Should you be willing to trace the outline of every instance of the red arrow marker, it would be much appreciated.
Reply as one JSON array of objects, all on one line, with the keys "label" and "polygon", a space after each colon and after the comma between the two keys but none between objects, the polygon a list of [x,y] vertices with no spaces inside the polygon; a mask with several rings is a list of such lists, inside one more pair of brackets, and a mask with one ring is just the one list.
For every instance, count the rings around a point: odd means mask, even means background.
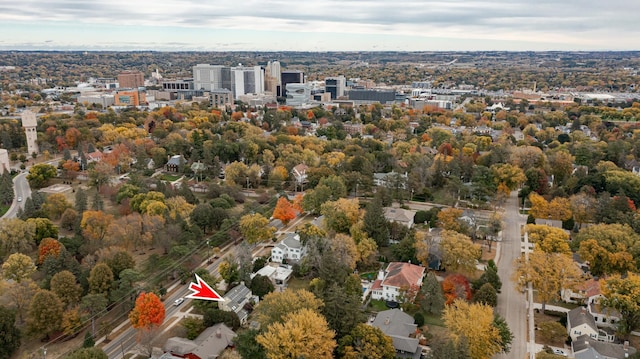
[{"label": "red arrow marker", "polygon": [[217,293],[205,282],[196,274],[195,275],[197,283],[190,283],[189,289],[193,292],[185,298],[196,299],[208,300],[217,301],[224,301],[224,299]]}]

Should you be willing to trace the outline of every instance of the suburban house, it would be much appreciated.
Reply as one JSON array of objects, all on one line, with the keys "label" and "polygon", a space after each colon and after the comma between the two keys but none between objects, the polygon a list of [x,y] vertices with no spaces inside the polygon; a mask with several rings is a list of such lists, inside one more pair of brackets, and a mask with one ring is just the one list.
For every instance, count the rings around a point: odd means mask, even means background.
[{"label": "suburban house", "polygon": [[594,318],[585,307],[577,307],[567,313],[567,331],[572,340],[575,341],[579,337],[585,336],[597,341],[608,342],[613,342],[615,339],[615,334],[610,330],[598,328],[597,324]]},{"label": "suburban house", "polygon": [[371,289],[371,295],[374,300],[397,301],[404,291],[410,288],[417,288],[421,287],[425,274],[425,268],[420,266],[409,263],[397,262],[390,262],[385,271],[381,270],[378,274],[378,276]]},{"label": "suburban house", "polygon": [[630,346],[628,341],[625,341],[624,344],[616,344],[607,342],[603,342],[591,339],[588,335],[581,335],[571,342],[573,354],[576,359],[624,359],[636,353],[636,349]]},{"label": "suburban house", "polygon": [[257,275],[265,276],[270,279],[274,285],[283,285],[287,283],[291,276],[293,272],[291,266],[283,265],[266,265],[255,273],[251,275],[251,280]]},{"label": "suburban house", "polygon": [[173,337],[168,339],[163,348],[166,353],[173,357],[192,359],[212,359],[216,358],[228,347],[233,347],[233,340],[237,335],[223,323],[220,323],[208,328],[199,335],[195,340],[191,340],[180,337]]},{"label": "suburban house", "polygon": [[605,297],[601,294],[588,298],[588,309],[589,313],[593,316],[595,321],[597,325],[601,327],[616,328],[617,324],[620,320],[620,314],[614,310],[606,307],[600,304],[600,299]]},{"label": "suburban house", "polygon": [[302,185],[306,183],[307,183],[307,171],[309,168],[307,165],[303,164],[299,164],[294,167],[293,168],[291,172],[295,179],[298,185]]},{"label": "suburban house", "polygon": [[598,280],[592,278],[575,286],[575,288],[571,289],[562,289],[561,294],[562,300],[568,303],[573,303],[585,305],[587,304],[589,299],[596,296],[600,294],[600,285]]},{"label": "suburban house", "polygon": [[380,329],[385,334],[391,338],[395,349],[397,358],[413,358],[417,359],[421,357],[422,348],[419,344],[419,340],[415,336],[417,330],[417,326],[414,322],[413,317],[405,313],[399,309],[392,309],[380,312],[376,316],[371,325]]},{"label": "suburban house", "polygon": [[271,262],[283,263],[286,259],[287,262],[296,262],[302,259],[306,254],[306,247],[302,243],[298,234],[294,233],[287,233],[284,239],[279,243],[272,248],[271,253]]},{"label": "suburban house", "polygon": [[185,164],[186,162],[185,158],[181,155],[175,155],[171,157],[170,157],[168,161],[165,165],[165,171],[170,172],[174,172],[176,173],[180,171],[181,166]]},{"label": "suburban house", "polygon": [[416,211],[399,208],[391,207],[384,207],[384,215],[387,221],[391,222],[395,222],[403,225],[408,228],[412,228],[414,224],[414,220]]},{"label": "suburban house", "polygon": [[249,315],[249,311],[252,310],[252,306],[259,302],[259,298],[252,294],[251,290],[241,283],[224,294],[224,301],[218,303],[221,310],[235,312],[238,316],[242,324],[245,324]]},{"label": "suburban house", "polygon": [[101,151],[97,150],[93,152],[91,152],[86,154],[86,157],[87,163],[92,163],[101,161],[103,157],[103,153]]},{"label": "suburban house", "polygon": [[387,173],[373,173],[373,182],[375,186],[381,187],[394,188],[398,187],[399,188],[406,189],[407,184],[408,180],[408,175],[395,172],[391,172]]}]

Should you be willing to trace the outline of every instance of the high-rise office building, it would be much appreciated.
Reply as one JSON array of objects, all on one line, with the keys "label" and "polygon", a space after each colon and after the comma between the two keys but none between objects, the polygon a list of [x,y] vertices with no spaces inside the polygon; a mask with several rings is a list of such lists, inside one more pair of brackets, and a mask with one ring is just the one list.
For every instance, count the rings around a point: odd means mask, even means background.
[{"label": "high-rise office building", "polygon": [[231,69],[232,68],[220,65],[199,64],[193,67],[193,71],[194,89],[208,91],[220,89],[225,89],[232,90]]},{"label": "high-rise office building", "polygon": [[235,100],[240,96],[248,94],[260,94],[264,93],[264,84],[265,82],[263,69],[259,66],[255,66],[251,67],[235,67],[231,68],[232,78],[232,90]]},{"label": "high-rise office building", "polygon": [[144,86],[144,73],[140,71],[134,70],[124,71],[118,74],[118,82],[120,88],[138,88]]},{"label": "high-rise office building", "polygon": [[281,84],[281,69],[279,61],[269,61],[265,69],[265,91],[270,93],[277,94],[278,92],[278,88]]},{"label": "high-rise office building", "polygon": [[331,95],[331,99],[334,100],[340,97],[344,96],[345,92],[346,82],[346,78],[343,76],[336,77],[329,77],[325,78],[325,92],[332,94]]},{"label": "high-rise office building", "polygon": [[287,97],[287,91],[286,86],[287,84],[296,83],[300,84],[304,83],[304,72],[297,70],[291,70],[287,71],[281,71],[281,81],[280,90],[277,96]]}]

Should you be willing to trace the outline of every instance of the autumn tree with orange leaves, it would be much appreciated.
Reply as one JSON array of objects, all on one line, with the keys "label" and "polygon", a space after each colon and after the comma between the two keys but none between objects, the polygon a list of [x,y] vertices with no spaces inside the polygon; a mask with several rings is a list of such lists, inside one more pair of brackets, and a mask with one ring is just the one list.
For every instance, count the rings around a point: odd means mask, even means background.
[{"label": "autumn tree with orange leaves", "polygon": [[165,316],[165,307],[156,294],[143,292],[137,297],[134,309],[129,314],[130,321],[133,327],[137,329],[150,330],[161,325],[163,323]]},{"label": "autumn tree with orange leaves", "polygon": [[44,238],[41,242],[38,248],[38,263],[40,264],[44,263],[45,259],[49,256],[53,256],[57,258],[62,250],[63,246],[58,240],[51,238]]},{"label": "autumn tree with orange leaves", "polygon": [[284,197],[280,197],[277,202],[276,206],[273,213],[273,218],[280,219],[285,225],[289,223],[288,222],[296,217],[296,211],[291,203],[288,199]]}]

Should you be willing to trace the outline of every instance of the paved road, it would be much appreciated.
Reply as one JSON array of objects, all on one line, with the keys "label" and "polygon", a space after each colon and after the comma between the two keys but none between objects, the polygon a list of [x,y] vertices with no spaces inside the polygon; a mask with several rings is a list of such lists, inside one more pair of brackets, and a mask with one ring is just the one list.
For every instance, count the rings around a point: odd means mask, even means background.
[{"label": "paved road", "polygon": [[[123,353],[127,353],[135,349],[137,345],[137,331],[127,324],[126,330],[102,347],[109,359],[123,359]],[[173,316],[176,316],[180,310],[187,310],[191,305],[192,299],[187,299],[179,306],[172,305],[176,299],[189,295],[192,291],[188,289],[188,282],[187,284],[178,286],[176,291],[164,300],[165,308],[165,323]],[[219,276],[217,269],[219,264],[223,261],[225,257],[231,254],[235,254],[237,246],[233,246],[212,263],[206,267],[208,271],[216,276]],[[165,330],[165,324],[161,328]]]},{"label": "paved road", "polygon": [[[9,210],[1,218],[14,218],[17,216],[18,210],[24,206],[24,202],[27,198],[31,196],[31,190],[27,181],[26,177],[28,173],[25,172],[20,174],[13,178],[14,185],[14,189],[15,195],[13,203]],[[18,197],[22,198],[22,201],[18,202]]]},{"label": "paved road", "polygon": [[506,319],[509,327],[514,335],[511,352],[507,354],[502,354],[494,357],[498,359],[509,359],[511,358],[522,359],[526,358],[527,348],[527,324],[526,301],[525,295],[518,291],[515,284],[511,279],[513,268],[513,261],[521,255],[520,226],[526,223],[526,217],[518,214],[518,203],[517,192],[512,192],[504,207],[504,221],[503,240],[501,244],[500,256],[498,264],[498,272],[503,284],[501,292],[498,297],[498,301],[497,312]]}]

